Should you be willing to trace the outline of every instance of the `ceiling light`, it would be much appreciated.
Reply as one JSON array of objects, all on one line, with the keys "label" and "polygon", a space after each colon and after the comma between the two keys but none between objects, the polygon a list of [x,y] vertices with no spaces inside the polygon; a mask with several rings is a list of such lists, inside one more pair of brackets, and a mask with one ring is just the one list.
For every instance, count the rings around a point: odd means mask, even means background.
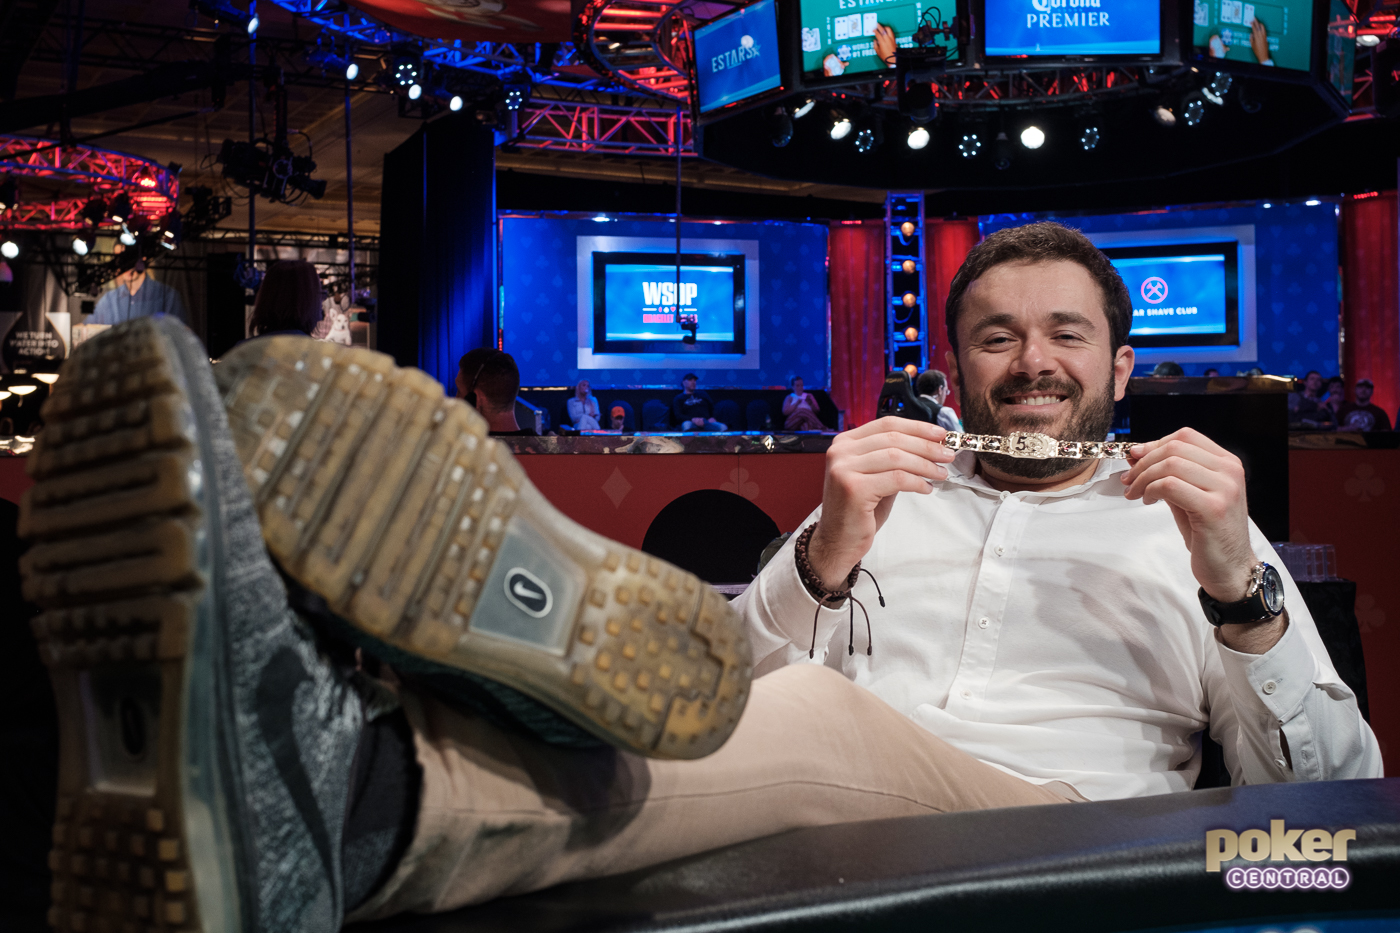
[{"label": "ceiling light", "polygon": [[21,396],[26,396],[35,392],[39,387],[35,385],[13,385],[8,388],[13,394]]},{"label": "ceiling light", "polygon": [[1084,127],[1079,137],[1079,144],[1084,151],[1091,151],[1097,148],[1101,140],[1101,132],[1097,125],[1091,124]]},{"label": "ceiling light", "polygon": [[348,63],[345,72],[345,76],[346,80],[353,81],[358,77],[359,71],[359,67],[357,63],[353,61]]},{"label": "ceiling light", "polygon": [[449,102],[449,109],[454,112],[460,111],[464,105],[463,98],[459,95],[453,95]]},{"label": "ceiling light", "polygon": [[1198,126],[1205,115],[1205,103],[1201,96],[1192,94],[1182,105],[1182,119],[1186,126]]},{"label": "ceiling light", "polygon": [[1038,149],[1045,143],[1045,133],[1038,126],[1032,125],[1027,127],[1021,132],[1020,137],[1021,143],[1025,148],[1033,150]]},{"label": "ceiling light", "polygon": [[1262,206],[1267,209],[1272,207],[1273,206],[1270,202],[1265,202]]},{"label": "ceiling light", "polygon": [[1315,206],[1319,206],[1321,202],[1317,199],[1310,199],[1305,201],[1305,205],[1311,207]]},{"label": "ceiling light", "polygon": [[596,222],[609,222],[610,218],[605,214],[600,213],[591,219]]},{"label": "ceiling light", "polygon": [[419,71],[418,63],[413,59],[407,56],[400,56],[394,60],[393,69],[393,79],[400,87],[406,87],[417,82]]},{"label": "ceiling light", "polygon": [[875,134],[872,128],[867,127],[858,131],[855,141],[855,146],[858,152],[867,153],[875,148]]},{"label": "ceiling light", "polygon": [[250,36],[254,36],[260,24],[260,19],[255,15],[250,18],[250,19],[247,25],[247,32]]},{"label": "ceiling light", "polygon": [[119,237],[120,242],[125,246],[130,247],[136,245],[136,237],[131,230],[124,227]]},{"label": "ceiling light", "polygon": [[517,111],[523,107],[529,100],[531,96],[531,85],[527,82],[518,81],[505,85],[505,103],[508,110]]},{"label": "ceiling light", "polygon": [[1362,33],[1357,36],[1355,45],[1366,48],[1371,48],[1377,46],[1381,40],[1381,36],[1371,33]]},{"label": "ceiling light", "polygon": [[1159,103],[1152,111],[1153,118],[1161,125],[1165,127],[1170,127],[1175,125],[1176,121],[1176,117],[1171,108],[1165,105],[1165,103]]},{"label": "ceiling light", "polygon": [[979,134],[971,132],[967,132],[962,135],[958,145],[958,150],[962,157],[967,158],[973,158],[979,154],[982,148],[983,143]]},{"label": "ceiling light", "polygon": [[813,110],[816,103],[815,99],[810,97],[803,100],[793,112],[792,117],[799,119],[805,116]]},{"label": "ceiling light", "polygon": [[833,140],[840,140],[846,137],[850,133],[852,126],[850,119],[844,112],[835,108],[832,112],[832,125],[829,131],[830,138]]},{"label": "ceiling light", "polygon": [[92,245],[89,241],[91,234],[81,234],[73,236],[72,245],[73,252],[79,256],[86,256],[90,251]]},{"label": "ceiling light", "polygon": [[49,385],[53,384],[59,379],[59,374],[55,373],[35,373],[37,374],[32,374],[34,378]]},{"label": "ceiling light", "polygon": [[12,392],[7,391],[0,390],[0,402],[12,396]]},{"label": "ceiling light", "polygon": [[926,147],[930,139],[930,135],[928,131],[925,127],[916,125],[910,130],[907,140],[907,144],[910,149],[918,150]]},{"label": "ceiling light", "polygon": [[0,242],[0,255],[7,259],[13,259],[17,258],[20,252],[18,244],[12,239],[7,237],[3,242]]},{"label": "ceiling light", "polygon": [[407,95],[410,100],[418,100],[422,95],[423,89],[421,85],[415,82],[408,89]]}]

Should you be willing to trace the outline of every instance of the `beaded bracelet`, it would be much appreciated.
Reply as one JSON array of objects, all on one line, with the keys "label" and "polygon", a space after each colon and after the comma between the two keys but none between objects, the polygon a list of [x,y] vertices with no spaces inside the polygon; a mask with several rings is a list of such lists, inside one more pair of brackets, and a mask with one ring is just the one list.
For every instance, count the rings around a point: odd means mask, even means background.
[{"label": "beaded bracelet", "polygon": [[867,655],[873,654],[873,645],[869,615],[863,604],[853,594],[853,588],[860,572],[865,572],[876,587],[880,605],[885,606],[883,595],[873,574],[863,568],[858,560],[845,580],[842,589],[828,590],[812,568],[808,552],[809,543],[817,527],[815,523],[806,528],[797,538],[794,547],[795,562],[799,577],[805,588],[818,604],[814,613],[812,642],[809,651],[809,658],[814,658],[818,619],[821,607],[838,608],[843,601],[850,599],[850,636],[848,646],[848,654],[854,655],[854,607],[859,605],[865,618],[867,629]]}]

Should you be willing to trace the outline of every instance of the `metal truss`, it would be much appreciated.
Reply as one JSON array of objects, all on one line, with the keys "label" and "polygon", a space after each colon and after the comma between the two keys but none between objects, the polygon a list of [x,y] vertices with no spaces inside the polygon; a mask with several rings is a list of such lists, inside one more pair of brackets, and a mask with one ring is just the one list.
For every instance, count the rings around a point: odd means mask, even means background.
[{"label": "metal truss", "polygon": [[176,207],[180,189],[177,175],[152,161],[131,155],[78,145],[57,148],[47,139],[0,135],[0,173],[18,179],[45,179],[69,185],[83,185],[89,190],[77,195],[61,196],[45,202],[28,202],[21,196],[20,203],[3,214],[3,225],[17,229],[46,230],[72,230],[86,226],[81,209],[94,194],[106,196],[124,192],[131,198],[134,214],[157,221]]},{"label": "metal truss", "polygon": [[690,102],[692,81],[691,23],[683,13],[687,0],[590,0],[575,21],[574,38],[589,64],[602,73],[610,74],[624,85],[644,94],[680,102]]},{"label": "metal truss", "polygon": [[677,121],[680,125],[681,155],[695,156],[690,116],[687,110],[672,108],[611,106],[557,101],[546,101],[536,98],[522,110],[521,123],[522,137],[512,143],[518,147],[584,153],[590,152],[625,155],[676,156]]},{"label": "metal truss", "polygon": [[1141,92],[1145,83],[1143,70],[1126,67],[1086,67],[976,75],[946,75],[933,84],[936,99],[942,104],[967,109],[994,108],[999,109],[1020,104],[1090,104],[1100,99]]}]

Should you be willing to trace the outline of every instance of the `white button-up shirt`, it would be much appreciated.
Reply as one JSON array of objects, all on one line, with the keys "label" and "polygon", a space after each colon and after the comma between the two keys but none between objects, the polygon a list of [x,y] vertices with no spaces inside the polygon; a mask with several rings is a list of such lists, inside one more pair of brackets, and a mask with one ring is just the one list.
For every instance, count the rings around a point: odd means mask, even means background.
[{"label": "white button-up shirt", "polygon": [[807,662],[816,612],[816,656],[940,737],[980,760],[1036,783],[1064,781],[1092,800],[1189,790],[1201,769],[1198,733],[1206,729],[1221,746],[1235,784],[1382,776],[1381,757],[1375,737],[1359,715],[1354,693],[1338,678],[1297,587],[1252,522],[1254,552],[1283,573],[1289,624],[1282,638],[1264,655],[1243,654],[1223,646],[1199,605],[1189,554],[1167,504],[1127,500],[1117,474],[1128,467],[1125,461],[1103,461],[1086,484],[1050,493],[996,491],[974,473],[974,454],[963,451],[929,495],[900,494],[862,565],[876,576],[888,606],[880,609],[875,587],[864,574],[853,591],[870,612],[874,652],[868,656],[864,618],[857,607],[853,654],[849,654],[849,609],[820,609],[798,579],[792,552],[795,535],[736,603],[747,618],[758,674],[788,663]]}]

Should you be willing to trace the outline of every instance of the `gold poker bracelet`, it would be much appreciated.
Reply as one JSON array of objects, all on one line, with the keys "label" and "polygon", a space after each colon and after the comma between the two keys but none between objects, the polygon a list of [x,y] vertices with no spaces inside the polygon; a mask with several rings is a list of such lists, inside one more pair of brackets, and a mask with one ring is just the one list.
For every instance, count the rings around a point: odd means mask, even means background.
[{"label": "gold poker bracelet", "polygon": [[1130,442],[1086,441],[1061,441],[1041,433],[1014,432],[1006,436],[970,434],[950,431],[943,440],[944,446],[952,450],[968,450],[1001,454],[1020,459],[1128,459],[1128,451],[1134,445]]}]

